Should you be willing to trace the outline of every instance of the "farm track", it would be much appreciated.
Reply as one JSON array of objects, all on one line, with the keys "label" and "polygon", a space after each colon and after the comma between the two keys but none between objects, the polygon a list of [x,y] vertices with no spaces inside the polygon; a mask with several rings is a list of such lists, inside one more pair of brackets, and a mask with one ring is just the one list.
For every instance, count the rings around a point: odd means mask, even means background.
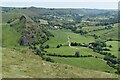
[{"label": "farm track", "polygon": [[68,37],[68,41],[69,47],[76,49],[79,49],[75,47],[73,47],[71,46],[70,37],[69,35]]}]

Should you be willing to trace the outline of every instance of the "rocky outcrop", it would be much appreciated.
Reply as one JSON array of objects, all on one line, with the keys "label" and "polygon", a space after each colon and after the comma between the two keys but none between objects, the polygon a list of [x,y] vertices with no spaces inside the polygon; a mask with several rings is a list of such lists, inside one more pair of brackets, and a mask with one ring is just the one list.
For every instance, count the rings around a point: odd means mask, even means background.
[{"label": "rocky outcrop", "polygon": [[19,44],[23,46],[28,46],[29,44],[29,42],[25,36],[22,36],[19,41]]}]

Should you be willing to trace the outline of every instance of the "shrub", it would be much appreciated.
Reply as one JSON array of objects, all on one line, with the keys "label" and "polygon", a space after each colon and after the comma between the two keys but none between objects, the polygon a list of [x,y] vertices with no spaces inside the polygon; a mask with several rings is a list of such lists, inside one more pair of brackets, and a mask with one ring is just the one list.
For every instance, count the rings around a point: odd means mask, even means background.
[{"label": "shrub", "polygon": [[62,46],[62,44],[59,45]]},{"label": "shrub", "polygon": [[75,53],[75,57],[80,57],[80,53],[78,51],[76,52]]},{"label": "shrub", "polygon": [[60,48],[60,44],[59,46],[58,44],[56,48]]},{"label": "shrub", "polygon": [[47,45],[46,44],[45,48],[49,48],[51,46]]},{"label": "shrub", "polygon": [[110,45],[109,48],[112,48],[112,45]]},{"label": "shrub", "polygon": [[36,51],[35,49],[36,55],[42,56],[41,50],[40,49],[36,49]]},{"label": "shrub", "polygon": [[46,61],[53,62],[55,61],[49,57],[47,57],[43,56],[42,59]]},{"label": "shrub", "polygon": [[120,51],[120,48],[117,50]]}]

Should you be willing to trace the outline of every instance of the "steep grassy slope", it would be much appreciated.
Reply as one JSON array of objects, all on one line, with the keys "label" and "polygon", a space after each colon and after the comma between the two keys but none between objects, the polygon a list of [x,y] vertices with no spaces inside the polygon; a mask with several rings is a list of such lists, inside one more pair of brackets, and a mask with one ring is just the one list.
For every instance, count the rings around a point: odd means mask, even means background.
[{"label": "steep grassy slope", "polygon": [[[0,66],[2,66],[2,48],[0,46]],[[2,68],[0,68],[0,80],[2,77]]]},{"label": "steep grassy slope", "polygon": [[0,24],[0,46],[2,46],[2,24]]},{"label": "steep grassy slope", "polygon": [[117,77],[117,75],[107,73],[103,72],[90,70],[86,69],[78,68],[63,64],[53,63],[46,62],[41,60],[42,59],[38,56],[36,56],[29,50],[25,53],[21,53],[13,49],[3,48],[3,61],[2,59],[3,64],[2,69],[3,67],[3,77],[31,77],[37,78],[40,77],[45,78],[50,77],[48,78],[52,77],[50,78],[57,77],[72,77],[89,78],[91,77],[96,78],[100,77],[101,78],[105,77],[106,78],[110,77],[114,78],[112,77]]},{"label": "steep grassy slope", "polygon": [[15,47],[19,46],[18,42],[20,37],[20,33],[19,33],[14,29],[9,26],[10,25],[4,24],[2,26],[2,43],[3,47]]},{"label": "steep grassy slope", "polygon": [[[2,44],[2,25],[0,23],[0,66],[2,66],[2,46],[1,48]],[[0,78],[1,80],[2,73],[2,69],[0,69]]]}]

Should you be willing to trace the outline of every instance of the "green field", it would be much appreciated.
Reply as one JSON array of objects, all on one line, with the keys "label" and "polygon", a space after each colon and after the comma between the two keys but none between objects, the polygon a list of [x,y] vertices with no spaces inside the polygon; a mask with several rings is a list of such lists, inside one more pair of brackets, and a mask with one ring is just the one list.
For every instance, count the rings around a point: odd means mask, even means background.
[{"label": "green field", "polygon": [[110,45],[112,45],[112,48],[108,48],[112,51],[110,51],[111,53],[112,54],[116,56],[117,58],[120,53],[119,51],[118,53],[118,49],[119,45],[118,47],[119,42],[117,41],[108,41],[107,43],[108,47]]},{"label": "green field", "polygon": [[106,27],[104,26],[89,26],[87,27],[83,27],[82,30],[85,30],[89,32],[90,31],[97,30],[98,29],[102,29]]},{"label": "green field", "polygon": [[[72,42],[87,43],[92,42],[94,41],[93,37],[87,36],[86,37],[72,32],[67,30],[52,30],[51,32],[56,36],[54,37],[53,37],[44,44],[45,45],[50,45],[50,48],[48,49],[44,49],[48,52],[46,53],[53,53],[65,55],[74,55],[76,51],[80,52],[80,55],[91,55],[99,57],[104,58],[104,56],[98,53],[94,52],[93,51],[92,49],[85,47],[72,47],[68,46],[68,42],[67,38],[68,34],[70,37],[70,41]],[[107,65],[105,61],[100,59],[94,58],[66,58],[54,57],[50,57],[57,62],[67,64],[75,66],[81,68],[90,69],[102,71],[106,71],[115,72],[115,69],[112,68]],[[59,44],[63,44],[64,45],[59,48],[57,48],[55,47]]]},{"label": "green field", "polygon": [[79,34],[73,33],[72,31],[63,29],[61,30],[50,30],[51,33],[54,34],[55,37],[51,37],[49,41],[48,39],[47,43],[46,41],[44,45],[45,45],[49,44],[51,47],[55,47],[59,44],[68,45],[68,35],[71,39],[69,40],[72,42],[85,43],[89,43],[94,41],[94,38],[90,36],[82,36]]},{"label": "green field", "polygon": [[100,36],[100,38],[104,40],[112,38],[112,39],[117,40],[118,40],[118,26],[116,24],[112,29],[104,30],[103,30],[92,32],[88,33],[91,35],[95,34],[99,36]]},{"label": "green field", "polygon": [[44,49],[48,52],[46,53],[53,53],[67,55],[74,55],[76,51],[80,52],[80,55],[90,55],[97,56],[102,58],[104,56],[102,55],[101,55],[95,52],[92,51],[94,50],[84,47],[74,47],[64,46],[59,48],[54,48]]},{"label": "green field", "polygon": [[113,72],[116,70],[112,68],[107,65],[106,62],[102,61],[104,60],[93,58],[65,58],[51,57],[57,62],[67,64],[75,66],[81,68],[94,70],[103,71],[108,71]]}]

